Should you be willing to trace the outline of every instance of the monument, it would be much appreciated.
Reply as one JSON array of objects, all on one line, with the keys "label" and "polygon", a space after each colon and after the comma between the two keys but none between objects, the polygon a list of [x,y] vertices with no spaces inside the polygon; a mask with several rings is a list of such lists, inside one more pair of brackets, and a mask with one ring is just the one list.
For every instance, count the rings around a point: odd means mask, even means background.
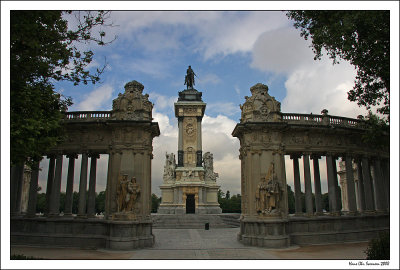
[{"label": "monument", "polygon": [[186,90],[180,91],[178,101],[174,104],[175,108],[175,115],[178,119],[179,134],[178,139],[178,153],[177,164],[174,153],[170,154],[166,153],[166,162],[164,168],[163,183],[160,187],[162,200],[158,210],[159,214],[218,214],[222,212],[218,202],[217,195],[219,187],[216,182],[218,174],[214,172],[213,165],[213,155],[209,152],[202,154],[202,137],[201,124],[206,105],[202,100],[202,93],[194,89],[194,78],[195,74],[189,65],[185,79]]}]

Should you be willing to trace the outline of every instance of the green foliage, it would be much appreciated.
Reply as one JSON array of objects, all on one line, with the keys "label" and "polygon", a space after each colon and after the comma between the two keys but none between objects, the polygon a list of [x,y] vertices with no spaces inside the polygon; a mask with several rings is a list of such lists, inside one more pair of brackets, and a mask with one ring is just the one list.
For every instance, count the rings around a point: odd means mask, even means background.
[{"label": "green foliage", "polygon": [[99,81],[99,75],[103,72],[104,68],[98,70],[93,74],[86,69],[93,59],[93,52],[89,50],[81,52],[77,47],[78,42],[87,42],[92,41],[100,45],[107,44],[103,40],[104,34],[97,38],[92,32],[96,26],[104,25],[109,12],[84,13],[74,12],[78,21],[76,30],[68,29],[68,22],[61,16],[73,12],[51,11],[27,11],[19,10],[10,12],[10,109],[11,125],[10,129],[11,141],[11,165],[19,164],[25,162],[32,165],[35,161],[39,161],[44,153],[63,139],[63,133],[60,124],[63,114],[72,103],[71,99],[63,96],[55,91],[54,82],[64,80],[73,82],[75,86],[82,82],[86,84],[90,82],[95,83]]},{"label": "green foliage", "polygon": [[362,141],[367,144],[379,148],[386,148],[390,146],[390,127],[385,120],[380,118],[369,110],[369,114],[363,119],[365,120],[363,123],[367,131],[366,133],[362,135]]},{"label": "green foliage", "polygon": [[223,213],[241,213],[241,195],[239,194],[231,196],[229,191],[227,191],[226,195],[220,190],[218,190],[218,201],[222,210]]},{"label": "green foliage", "polygon": [[95,209],[96,213],[100,214],[105,212],[105,191],[102,191],[97,194],[96,192],[95,207]]},{"label": "green foliage", "polygon": [[311,46],[315,54],[315,59],[321,59],[324,48],[331,59],[337,64],[339,58],[348,61],[357,68],[357,73],[355,85],[348,93],[348,100],[357,102],[359,106],[364,106],[369,110],[371,106],[382,105],[377,111],[385,115],[389,115],[390,71],[390,11],[384,10],[375,11],[371,10],[347,11],[325,11],[321,10],[315,11],[309,11],[291,11],[287,13],[287,16],[295,21],[294,25],[296,29],[301,29],[301,36],[306,39],[311,38],[313,42]]},{"label": "green foliage", "polygon": [[364,252],[367,256],[367,258],[365,259],[372,260],[390,260],[390,234],[387,232],[383,233],[380,233],[378,239],[373,239],[369,242],[368,247]]},{"label": "green foliage", "polygon": [[161,197],[159,198],[153,193],[151,197],[152,205],[151,209],[151,213],[157,213],[158,208],[161,202]]},{"label": "green foliage", "polygon": [[287,186],[288,202],[288,213],[290,214],[294,214],[295,212],[295,199],[294,192],[292,191],[290,186],[288,184]]}]

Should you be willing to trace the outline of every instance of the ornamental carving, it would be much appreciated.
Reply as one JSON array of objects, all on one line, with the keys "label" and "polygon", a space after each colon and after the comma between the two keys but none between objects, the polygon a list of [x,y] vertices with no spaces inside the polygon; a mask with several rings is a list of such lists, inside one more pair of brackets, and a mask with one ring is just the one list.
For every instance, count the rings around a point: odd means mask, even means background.
[{"label": "ornamental carving", "polygon": [[256,196],[256,210],[258,214],[272,214],[280,212],[279,205],[282,196],[282,192],[280,183],[278,182],[276,174],[274,168],[274,163],[271,162],[269,169],[265,178],[262,178],[260,182],[257,187]]},{"label": "ornamental carving", "polygon": [[268,93],[268,86],[259,83],[250,88],[252,95],[251,97],[246,96],[245,98],[246,100],[244,104],[240,106],[242,113],[240,123],[250,122],[280,121],[280,102],[276,101],[274,97],[270,96]]},{"label": "ornamental carving", "polygon": [[133,82],[128,82],[125,86],[125,94],[119,94],[117,98],[113,100],[112,113],[112,119],[121,120],[152,120],[152,111],[153,105],[148,99],[149,95],[147,94],[143,95],[142,93],[144,86],[140,83],[136,81],[131,81]]},{"label": "ornamental carving", "polygon": [[213,154],[209,153],[211,152],[206,152],[203,156],[203,161],[204,165],[203,165],[205,172],[205,181],[216,181],[216,178],[219,177],[218,173],[215,173],[213,167]]},{"label": "ornamental carving", "polygon": [[164,182],[170,181],[174,181],[175,179],[175,173],[176,163],[175,156],[172,152],[171,154],[166,153],[166,162],[164,167],[164,171],[163,178]]}]

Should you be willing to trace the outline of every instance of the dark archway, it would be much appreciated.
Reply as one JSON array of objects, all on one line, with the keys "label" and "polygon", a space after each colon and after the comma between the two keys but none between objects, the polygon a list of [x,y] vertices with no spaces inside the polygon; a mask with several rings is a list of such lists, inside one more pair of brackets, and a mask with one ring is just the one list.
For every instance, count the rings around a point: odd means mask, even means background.
[{"label": "dark archway", "polygon": [[194,194],[188,194],[186,200],[186,214],[194,214],[195,212],[195,199]]}]

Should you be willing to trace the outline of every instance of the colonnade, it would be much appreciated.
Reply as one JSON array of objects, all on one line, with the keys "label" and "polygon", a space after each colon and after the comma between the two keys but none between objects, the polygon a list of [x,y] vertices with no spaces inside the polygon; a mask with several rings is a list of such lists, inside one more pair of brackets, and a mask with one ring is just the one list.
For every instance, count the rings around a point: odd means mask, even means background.
[{"label": "colonnade", "polygon": [[[390,202],[389,193],[389,160],[377,157],[361,156],[347,154],[325,153],[326,162],[329,208],[330,215],[341,215],[340,198],[340,191],[338,183],[338,178],[336,161],[340,156],[344,162],[345,160],[347,185],[346,194],[347,198],[346,203],[347,215],[354,215],[358,213],[378,213],[388,211]],[[322,196],[321,189],[321,178],[320,174],[319,161],[321,154],[305,153],[292,153],[289,158],[293,160],[294,180],[295,206],[295,216],[306,216],[319,215],[323,214]],[[303,212],[301,196],[301,189],[299,160],[303,156],[304,176],[305,202],[305,213]],[[313,202],[310,163],[310,158],[313,162],[314,182],[314,190],[315,202]],[[357,166],[357,171],[358,181],[357,185],[355,184],[353,170],[353,161]]]},{"label": "colonnade", "polygon": [[[97,153],[82,153],[81,167],[79,189],[79,195],[78,212],[77,217],[85,218],[95,217],[96,179],[97,161],[101,156]],[[46,202],[45,215],[49,217],[56,217],[60,215],[60,204],[61,182],[63,166],[63,154],[56,155],[48,155],[49,162],[46,192]],[[11,168],[11,213],[15,215],[21,214],[21,191],[22,187],[23,171],[21,173],[21,166],[16,166]],[[65,207],[64,216],[72,216],[73,192],[75,165],[75,161],[78,157],[78,154],[74,153],[72,154],[67,154],[68,162],[67,182],[66,187]],[[30,183],[28,204],[26,217],[36,217],[36,211],[37,197],[39,174],[39,161],[32,166],[32,170]],[[89,187],[88,192],[87,190],[88,161],[90,157]],[[89,195],[86,203],[86,191]]]}]

